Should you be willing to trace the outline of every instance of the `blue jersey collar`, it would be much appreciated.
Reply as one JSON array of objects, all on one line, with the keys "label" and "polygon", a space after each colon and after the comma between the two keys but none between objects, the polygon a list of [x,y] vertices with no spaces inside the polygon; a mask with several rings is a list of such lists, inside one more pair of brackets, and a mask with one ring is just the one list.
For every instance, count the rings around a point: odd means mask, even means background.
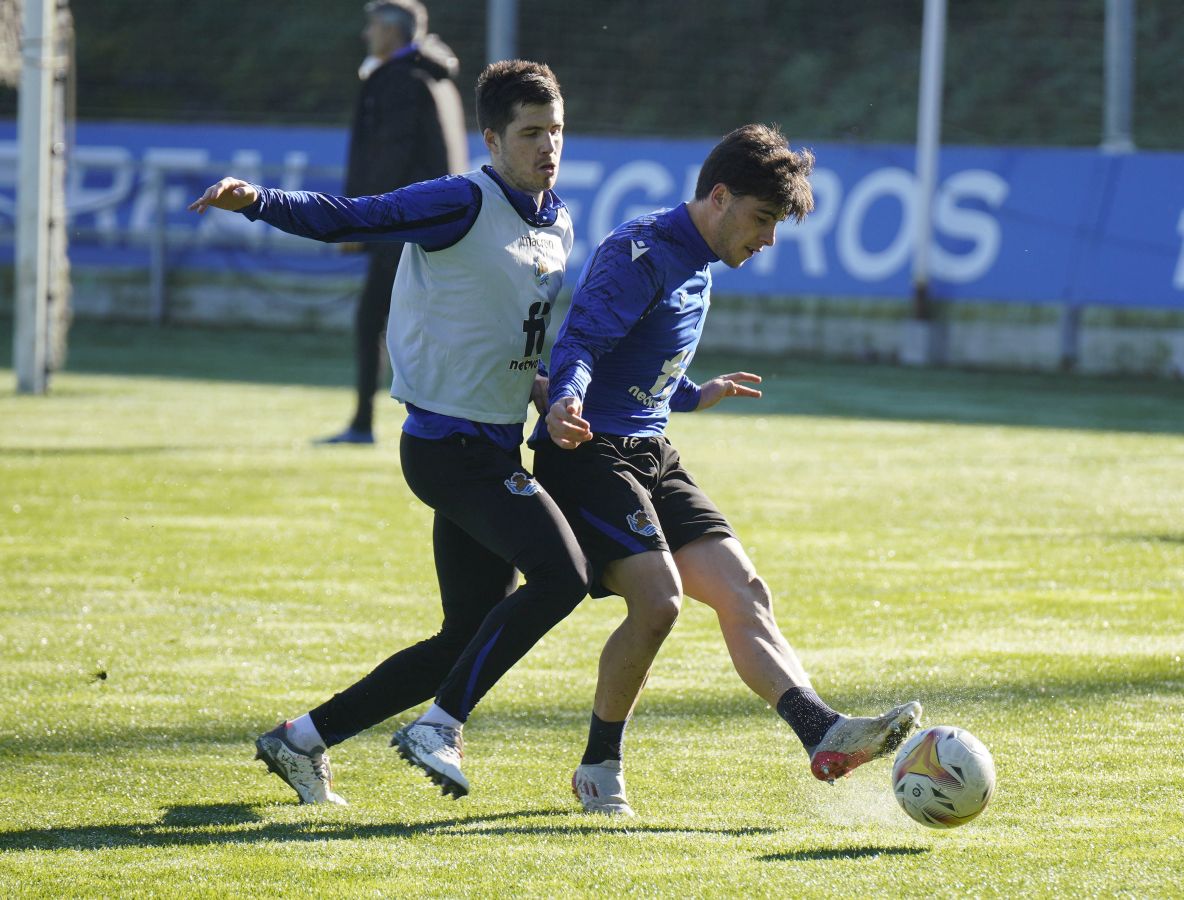
[{"label": "blue jersey collar", "polygon": [[692,220],[685,202],[670,211],[667,215],[674,229],[682,239],[680,246],[685,249],[688,257],[695,265],[696,269],[700,269],[719,260],[709,247]]},{"label": "blue jersey collar", "polygon": [[537,227],[547,227],[555,224],[559,210],[565,207],[564,202],[551,190],[546,190],[543,195],[541,204],[536,208],[533,196],[512,187],[505,182],[492,166],[484,165],[481,170],[497,183],[513,207],[527,223]]}]

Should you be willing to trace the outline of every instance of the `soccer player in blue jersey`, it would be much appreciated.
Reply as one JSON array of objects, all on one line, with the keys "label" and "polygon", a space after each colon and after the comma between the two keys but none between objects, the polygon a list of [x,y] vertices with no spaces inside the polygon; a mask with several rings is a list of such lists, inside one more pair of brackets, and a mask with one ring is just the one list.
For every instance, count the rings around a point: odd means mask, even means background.
[{"label": "soccer player in blue jersey", "polygon": [[210,206],[242,213],[292,233],[327,241],[405,242],[393,291],[387,341],[393,368],[392,395],[408,409],[400,446],[401,469],[412,492],[434,510],[433,542],[444,620],[438,633],[393,655],[365,677],[321,705],[257,738],[257,755],[307,803],[345,803],[334,790],[326,749],[404,710],[435,696],[429,711],[395,733],[392,744],[454,798],[469,792],[461,767],[463,725],[474,706],[494,683],[585,596],[590,578],[589,564],[556,504],[522,466],[520,452],[527,409],[533,397],[543,411],[546,381],[538,373],[550,310],[561,287],[572,240],[571,217],[554,190],[563,144],[563,102],[557,79],[545,65],[517,60],[487,66],[477,83],[477,115],[492,164],[463,176],[448,176],[379,195],[355,199],[261,188],[229,177],[210,187],[190,208],[200,213]]},{"label": "soccer player in blue jersey", "polygon": [[626,799],[621,750],[623,734],[660,645],[676,621],[683,593],[715,609],[728,651],[742,680],[781,714],[806,748],[815,777],[829,782],[897,746],[920,720],[920,703],[905,703],[878,717],[847,717],[822,702],[775,622],[770,593],[725,518],[692,479],[664,432],[671,411],[707,410],[727,397],[760,397],[758,375],[740,371],[696,384],[685,375],[699,343],[708,306],[713,261],[737,267],[774,242],[776,225],[790,217],[799,222],[814,206],[808,178],[814,163],[809,151],[792,152],[778,129],[750,124],[727,135],[704,161],[692,202],[624,223],[603,241],[582,272],[551,356],[549,412],[532,437],[536,476],[562,507],[598,574],[592,595],[620,594],[626,600],[627,614],[602,651],[588,744],[572,786],[587,811],[633,815]]}]

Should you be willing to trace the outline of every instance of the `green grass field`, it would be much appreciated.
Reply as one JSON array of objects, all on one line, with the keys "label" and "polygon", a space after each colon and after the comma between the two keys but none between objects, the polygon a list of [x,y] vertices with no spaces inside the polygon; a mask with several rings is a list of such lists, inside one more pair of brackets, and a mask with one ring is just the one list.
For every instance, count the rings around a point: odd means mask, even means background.
[{"label": "green grass field", "polygon": [[[314,705],[438,623],[426,510],[407,491],[397,467],[398,405],[381,404],[378,448],[311,448],[307,439],[342,426],[350,409],[348,337],[76,326],[70,367],[44,399],[13,395],[11,368],[0,373],[0,896],[337,896],[556,897],[1181,896],[1184,867],[1184,391],[1179,384],[942,372],[747,359],[744,365],[768,376],[765,399],[676,420],[671,432],[690,468],[731,518],[777,597],[778,620],[826,699],[846,711],[869,714],[901,699],[921,698],[928,723],[965,726],[994,751],[999,790],[981,819],[956,831],[933,832],[907,819],[890,794],[888,762],[871,763],[834,788],[814,781],[792,733],[733,673],[711,614],[690,602],[663,651],[626,742],[631,800],[641,816],[627,823],[577,814],[568,781],[582,749],[599,647],[624,611],[619,598],[585,602],[491,692],[466,728],[470,798],[448,802],[386,746],[394,721],[333,750],[336,782],[349,808],[306,808],[252,757],[255,734]],[[692,374],[704,379],[739,362],[701,359]]]}]

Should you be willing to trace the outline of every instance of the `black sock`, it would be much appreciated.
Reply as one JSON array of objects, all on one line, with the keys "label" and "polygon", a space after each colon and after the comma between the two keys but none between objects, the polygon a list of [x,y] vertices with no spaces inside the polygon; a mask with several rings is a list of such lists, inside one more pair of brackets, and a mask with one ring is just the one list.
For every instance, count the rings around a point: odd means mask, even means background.
[{"label": "black sock", "polygon": [[581,764],[596,764],[609,760],[621,761],[623,735],[628,720],[617,722],[604,722],[593,712],[591,720],[587,745]]},{"label": "black sock", "polygon": [[841,715],[831,708],[810,688],[791,688],[784,693],[777,703],[777,711],[781,716],[793,729],[808,753],[812,753],[829,729]]}]

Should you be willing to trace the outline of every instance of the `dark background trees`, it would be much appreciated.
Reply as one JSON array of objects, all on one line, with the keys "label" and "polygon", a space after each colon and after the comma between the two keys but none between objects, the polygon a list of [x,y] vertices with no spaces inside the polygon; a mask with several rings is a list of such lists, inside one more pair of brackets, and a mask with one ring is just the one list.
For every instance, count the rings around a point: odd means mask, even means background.
[{"label": "dark background trees", "polygon": [[[582,133],[714,137],[747,120],[778,121],[793,140],[912,141],[915,131],[922,0],[733,0],[520,0],[519,54],[551,63],[565,86],[570,130]],[[361,2],[292,3],[288,0],[253,0],[239,4],[170,0],[76,2],[79,118],[291,123],[341,125],[350,117],[360,56]],[[950,4],[943,132],[949,143],[1095,145],[1101,140],[1104,0],[957,0]],[[1138,0],[1136,143],[1145,148],[1184,148],[1184,23],[1177,0]],[[471,87],[485,54],[485,0],[438,0],[430,5],[433,29],[458,52],[472,128]],[[15,110],[13,91],[0,96],[0,114]]]}]

